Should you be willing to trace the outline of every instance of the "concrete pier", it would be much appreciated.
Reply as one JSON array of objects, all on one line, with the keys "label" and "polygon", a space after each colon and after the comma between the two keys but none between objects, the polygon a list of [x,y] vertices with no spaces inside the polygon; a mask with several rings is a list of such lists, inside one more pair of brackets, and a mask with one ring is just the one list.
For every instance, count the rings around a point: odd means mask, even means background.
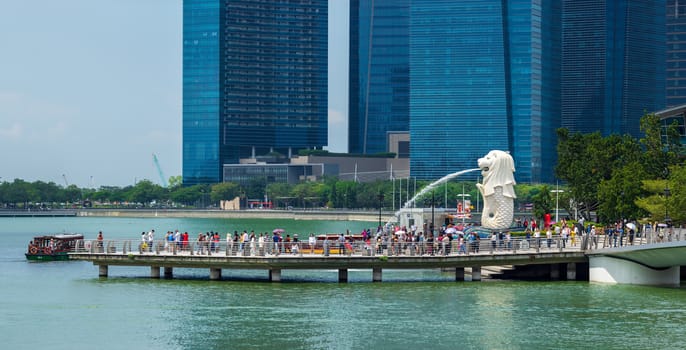
[{"label": "concrete pier", "polygon": [[164,269],[164,278],[173,278],[173,267],[169,267],[165,266]]},{"label": "concrete pier", "polygon": [[151,278],[160,278],[160,267],[158,266],[151,266]]},{"label": "concrete pier", "polygon": [[99,277],[107,277],[108,275],[108,265],[99,265]]},{"label": "concrete pier", "polygon": [[376,267],[372,269],[372,281],[375,282],[381,282],[382,280],[382,269],[377,267]]},{"label": "concrete pier", "polygon": [[577,264],[575,263],[567,263],[566,268],[567,268],[566,273],[566,279],[569,280],[576,280],[577,274],[576,270]]},{"label": "concrete pier", "polygon": [[481,281],[481,266],[475,266],[473,267],[472,268],[472,281]]},{"label": "concrete pier", "polygon": [[280,282],[281,280],[281,270],[279,269],[270,269],[269,272],[269,280],[272,282]]},{"label": "concrete pier", "polygon": [[459,267],[455,268],[455,281],[464,281],[465,279],[465,275],[464,268],[462,267]]},{"label": "concrete pier", "polygon": [[556,281],[554,280],[560,280],[560,269],[559,264],[550,264],[550,280]]},{"label": "concrete pier", "polygon": [[210,279],[213,280],[220,280],[221,278],[221,268],[210,268]]},{"label": "concrete pier", "polygon": [[348,269],[339,269],[338,272],[338,281],[341,283],[347,283],[348,281]]}]

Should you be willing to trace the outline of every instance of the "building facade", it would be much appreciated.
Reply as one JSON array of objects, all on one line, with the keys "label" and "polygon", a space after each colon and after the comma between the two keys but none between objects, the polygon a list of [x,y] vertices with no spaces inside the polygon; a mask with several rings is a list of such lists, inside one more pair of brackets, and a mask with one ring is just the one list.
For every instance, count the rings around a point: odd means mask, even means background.
[{"label": "building facade", "polygon": [[667,24],[666,31],[667,50],[666,65],[666,107],[674,107],[686,104],[686,0],[667,0],[666,18]]},{"label": "building facade", "polygon": [[509,151],[515,160],[518,180],[524,182],[551,181],[555,150],[554,131],[558,125],[559,95],[555,91],[560,79],[554,63],[559,62],[559,49],[555,46],[560,36],[559,6],[553,2],[530,0],[492,0],[488,1],[432,1],[412,3],[410,15],[410,146],[412,176],[424,179],[437,179],[447,174],[475,167],[477,159],[494,149]]},{"label": "building facade", "polygon": [[391,134],[409,131],[409,20],[410,0],[350,0],[349,73],[349,152],[356,154],[371,154],[388,152],[388,140]]},{"label": "building facade", "polygon": [[239,159],[276,152],[290,155],[300,149],[321,148],[327,144],[328,114],[327,102],[328,3],[324,0],[184,0],[183,79],[183,180],[186,185],[221,182],[223,164],[238,163]]},{"label": "building facade", "polygon": [[562,95],[562,126],[572,131],[585,133],[599,131],[604,135],[615,134],[628,134],[640,138],[640,118],[648,111],[660,110],[665,107],[665,87],[666,57],[665,53],[666,21],[666,4],[664,0],[563,0]]},{"label": "building facade", "polygon": [[[681,46],[680,6],[677,1],[625,0],[577,0],[547,1],[541,0],[413,1],[351,0],[350,45],[350,152],[367,153],[386,151],[388,135],[401,130],[406,121],[409,133],[410,176],[429,180],[475,166],[477,159],[492,149],[510,151],[515,161],[518,182],[552,182],[556,162],[557,128],[565,127],[574,132],[628,133],[640,137],[639,121],[644,112],[662,109],[670,97],[676,102],[682,82],[679,58]],[[665,37],[670,45],[670,56],[666,55]],[[671,74],[668,86],[665,74]],[[406,105],[408,117],[402,112]]]}]

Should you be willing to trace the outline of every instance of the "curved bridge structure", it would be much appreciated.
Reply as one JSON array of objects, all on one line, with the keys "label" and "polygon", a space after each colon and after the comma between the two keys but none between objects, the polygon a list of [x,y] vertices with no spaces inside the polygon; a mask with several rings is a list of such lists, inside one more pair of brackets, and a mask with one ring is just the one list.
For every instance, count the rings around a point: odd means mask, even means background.
[{"label": "curved bridge structure", "polygon": [[593,282],[628,284],[661,285],[676,286],[680,284],[680,266],[686,266],[686,241],[678,241],[676,242],[657,243],[634,246],[628,246],[617,248],[610,248],[587,252],[589,260],[589,279]]}]

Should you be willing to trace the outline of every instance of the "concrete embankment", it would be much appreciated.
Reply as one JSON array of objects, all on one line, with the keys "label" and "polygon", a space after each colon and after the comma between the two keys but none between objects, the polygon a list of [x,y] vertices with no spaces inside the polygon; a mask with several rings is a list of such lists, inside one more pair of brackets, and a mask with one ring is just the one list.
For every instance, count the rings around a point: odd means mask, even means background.
[{"label": "concrete embankment", "polygon": [[[86,217],[162,217],[185,218],[221,218],[260,219],[270,218],[275,219],[312,220],[357,221],[377,222],[379,218],[379,212],[328,210],[297,211],[299,210],[201,210],[153,209],[80,209],[76,215]],[[382,222],[386,222],[393,217],[393,213],[382,212],[381,218]]]}]

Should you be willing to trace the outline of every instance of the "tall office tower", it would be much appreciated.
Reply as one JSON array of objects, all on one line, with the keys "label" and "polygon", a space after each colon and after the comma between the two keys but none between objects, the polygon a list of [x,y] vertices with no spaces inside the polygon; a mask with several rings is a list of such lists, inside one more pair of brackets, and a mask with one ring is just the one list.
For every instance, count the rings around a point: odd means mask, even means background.
[{"label": "tall office tower", "polygon": [[350,0],[349,75],[349,153],[374,154],[388,151],[387,143],[389,134],[395,132],[407,132],[409,128],[409,8],[410,0]]},{"label": "tall office tower", "polygon": [[671,107],[686,104],[686,0],[667,0],[667,7],[666,18],[667,24],[666,31],[667,44],[666,71],[666,107]]},{"label": "tall office tower", "polygon": [[273,152],[290,155],[300,149],[324,147],[327,142],[327,99],[328,3],[324,0],[184,0],[183,55],[183,181],[185,185],[221,182],[222,164],[238,163],[239,158],[263,155]]},{"label": "tall office tower", "polygon": [[657,111],[665,107],[665,52],[666,4],[664,0],[563,0],[562,96],[562,125],[574,132],[590,132],[599,131],[604,135],[615,133],[640,136],[640,119],[645,112]]},{"label": "tall office tower", "polygon": [[476,167],[476,160],[494,148],[511,152],[515,160],[517,180],[523,182],[551,181],[555,155],[555,128],[559,126],[559,68],[560,8],[555,1],[531,0],[471,0],[464,1],[435,0],[412,2],[410,13],[410,133],[411,175],[423,179],[437,179],[452,172]]}]

